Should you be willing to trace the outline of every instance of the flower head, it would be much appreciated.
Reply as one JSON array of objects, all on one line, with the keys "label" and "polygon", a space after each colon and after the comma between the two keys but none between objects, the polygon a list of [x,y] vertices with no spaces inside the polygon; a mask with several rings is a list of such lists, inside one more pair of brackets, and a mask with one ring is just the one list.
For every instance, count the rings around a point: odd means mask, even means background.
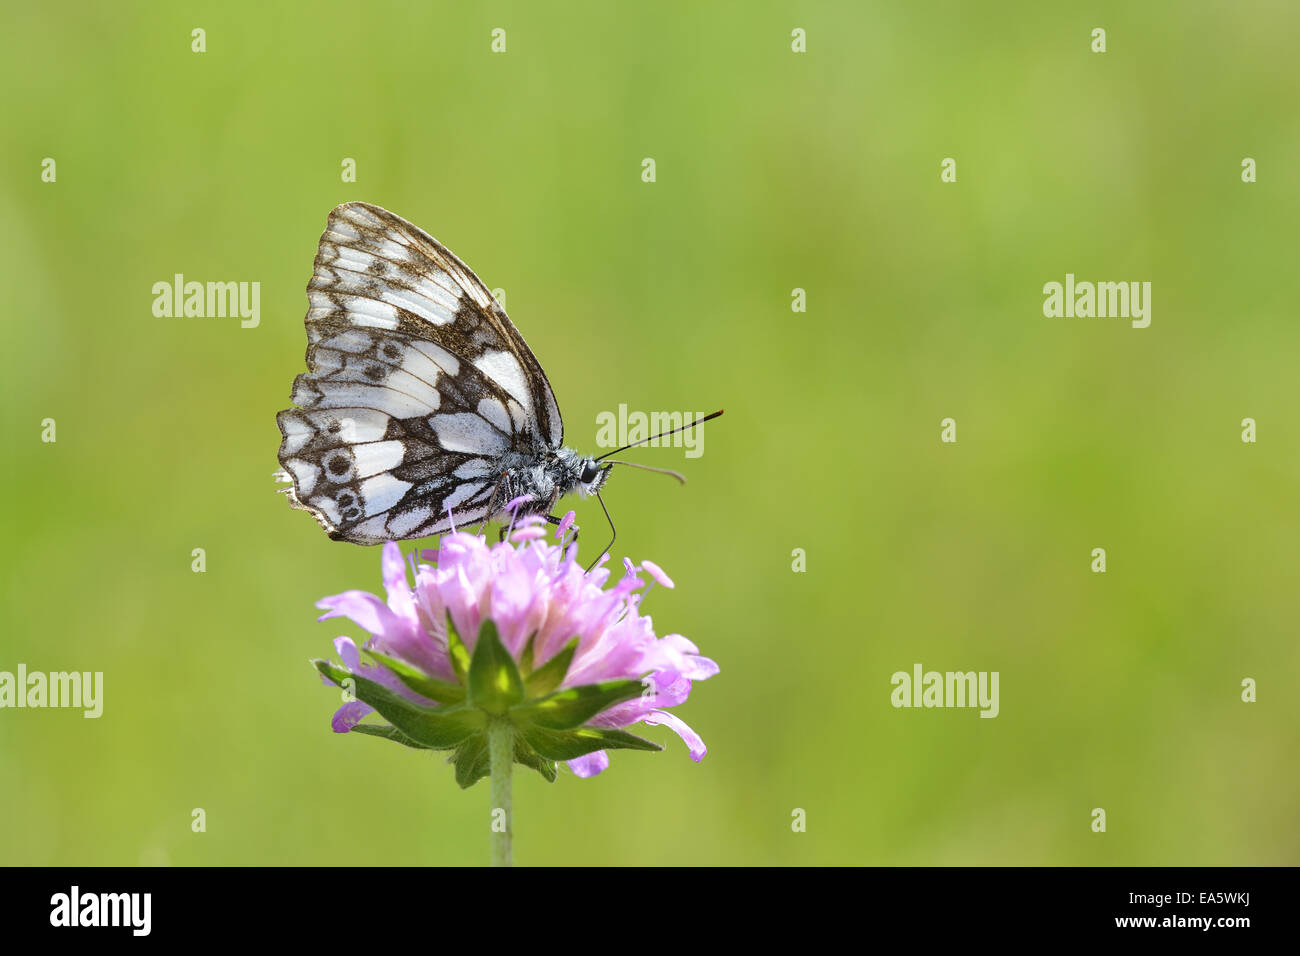
[{"label": "flower head", "polygon": [[[532,514],[515,523],[508,541],[489,546],[482,536],[459,532],[442,537],[438,549],[405,561],[396,542],[385,544],[381,562],[387,600],[363,591],[349,591],[319,601],[325,618],[348,617],[372,635],[361,650],[346,636],[334,642],[344,666],[316,661],[325,680],[348,688],[357,698],[340,708],[331,721],[335,732],[364,732],[426,749],[450,749],[462,787],[486,774],[485,722],[506,719],[514,727],[515,759],[554,780],[556,761],[564,760],[579,777],[595,776],[609,765],[609,749],[660,749],[620,729],[635,723],[668,725],[685,741],[695,762],[707,753],[701,737],[667,709],[687,700],[693,682],[715,675],[719,667],[679,633],[657,638],[650,618],[641,613],[642,598],[655,583],[671,588],[674,582],[654,563],[624,561],[623,576],[607,589],[611,574],[603,562],[587,573],[576,562],[577,543],[567,541],[573,520],[572,511],[560,523],[554,544],[548,542],[544,520]],[[390,724],[360,723],[373,710]]]}]

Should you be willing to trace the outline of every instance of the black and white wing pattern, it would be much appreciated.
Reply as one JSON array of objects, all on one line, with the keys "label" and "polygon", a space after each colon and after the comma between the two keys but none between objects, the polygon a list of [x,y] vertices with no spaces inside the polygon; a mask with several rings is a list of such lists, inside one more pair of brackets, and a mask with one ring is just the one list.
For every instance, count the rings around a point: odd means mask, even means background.
[{"label": "black and white wing pattern", "polygon": [[375,205],[352,201],[334,208],[320,242],[308,291],[306,372],[296,377],[291,400],[299,407],[279,412],[281,478],[293,484],[286,492],[294,506],[311,512],[333,539],[365,544],[432,535],[490,517],[506,503],[493,498],[498,478],[511,462],[534,461],[562,446],[563,427],[557,403],[543,370],[510,319],[478,277],[450,251],[410,222]]}]

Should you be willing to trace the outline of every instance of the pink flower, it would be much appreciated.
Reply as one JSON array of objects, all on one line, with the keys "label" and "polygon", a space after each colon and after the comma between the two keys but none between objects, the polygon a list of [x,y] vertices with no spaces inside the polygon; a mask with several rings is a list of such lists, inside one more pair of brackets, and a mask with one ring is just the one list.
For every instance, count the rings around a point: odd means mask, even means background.
[{"label": "pink flower", "polygon": [[[372,635],[364,648],[377,653],[378,664],[363,667],[357,648],[345,637],[335,643],[348,672],[387,688],[413,704],[436,708],[436,703],[412,690],[423,674],[434,688],[453,685],[462,699],[465,676],[453,659],[457,640],[473,655],[483,622],[491,622],[526,684],[550,662],[555,677],[566,653],[572,655],[558,682],[546,681],[545,694],[619,681],[640,681],[645,690],[625,689],[618,702],[584,720],[582,727],[614,729],[637,723],[668,726],[687,744],[691,758],[698,763],[708,751],[699,736],[668,709],[687,700],[693,682],[713,676],[720,668],[680,633],[656,637],[651,619],[640,612],[648,584],[675,585],[656,564],[624,562],[624,574],[608,589],[610,574],[604,563],[587,573],[576,562],[577,543],[565,543],[574,517],[568,513],[556,533],[559,543],[548,543],[543,519],[534,515],[519,519],[508,541],[489,546],[483,537],[459,531],[442,537],[437,548],[406,564],[396,542],[385,544],[381,561],[387,601],[365,592],[350,591],[320,600],[323,618],[348,617]],[[605,748],[566,761],[580,778],[598,774],[610,764]],[[332,718],[337,732],[349,731],[374,708],[358,700],[344,705]]]}]

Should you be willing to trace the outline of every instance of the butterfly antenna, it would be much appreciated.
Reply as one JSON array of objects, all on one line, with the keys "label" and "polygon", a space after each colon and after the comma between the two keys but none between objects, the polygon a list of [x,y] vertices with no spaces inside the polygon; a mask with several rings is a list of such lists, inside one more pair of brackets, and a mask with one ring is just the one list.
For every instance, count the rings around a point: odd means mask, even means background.
[{"label": "butterfly antenna", "polygon": [[586,569],[586,573],[590,573],[607,553],[609,553],[616,539],[617,534],[616,529],[609,512],[603,501],[603,499],[597,490],[595,495],[603,510],[611,529],[612,536],[610,541],[593,562]]},{"label": "butterfly antenna", "polygon": [[676,433],[693,427],[697,425],[720,416],[724,413],[724,409],[720,409],[712,413],[700,417],[691,422],[678,427],[623,446],[594,459],[595,461],[599,461],[621,452]]},{"label": "butterfly antenna", "polygon": [[610,460],[608,464],[615,465],[621,465],[633,468],[671,475],[684,485],[686,482],[686,477],[679,472],[670,469],[619,460]]}]

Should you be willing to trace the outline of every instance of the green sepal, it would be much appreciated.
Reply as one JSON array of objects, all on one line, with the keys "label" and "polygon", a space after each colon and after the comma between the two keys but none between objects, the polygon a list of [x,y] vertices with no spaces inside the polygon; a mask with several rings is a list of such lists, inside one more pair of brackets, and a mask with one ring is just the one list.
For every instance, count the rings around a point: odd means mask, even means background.
[{"label": "green sepal", "polygon": [[465,691],[462,686],[442,681],[427,675],[415,667],[399,659],[372,649],[362,649],[366,654],[377,663],[392,671],[406,686],[425,697],[444,705],[459,703],[464,700]]},{"label": "green sepal", "polygon": [[531,748],[541,756],[551,760],[571,760],[602,749],[629,749],[655,751],[664,749],[659,745],[619,730],[593,727],[581,727],[573,730],[559,731],[533,726],[519,727],[519,732]]},{"label": "green sepal", "polygon": [[[534,698],[550,693],[559,687],[567,673],[580,639],[575,637],[565,644],[563,649],[551,658],[541,667],[529,674],[525,685],[528,698]],[[529,649],[532,646],[530,638]]]},{"label": "green sepal", "polygon": [[482,712],[471,709],[462,704],[439,708],[432,708],[413,703],[384,686],[324,660],[318,660],[313,662],[321,674],[341,688],[348,679],[353,682],[355,696],[372,707],[404,735],[429,748],[443,748],[454,746],[486,725],[486,717]]},{"label": "green sepal", "polygon": [[495,623],[486,619],[481,626],[469,669],[467,683],[469,705],[495,715],[505,714],[512,706],[524,701],[524,686],[516,663],[501,641]]},{"label": "green sepal", "polygon": [[516,731],[514,751],[514,762],[537,771],[549,782],[555,782],[558,774],[556,763],[536,753],[524,740],[520,734]]},{"label": "green sepal", "polygon": [[429,747],[414,740],[392,726],[375,724],[357,724],[351,728],[350,732],[364,734],[387,739],[413,749],[432,750],[442,750],[451,749],[451,747]]},{"label": "green sepal", "polygon": [[519,656],[518,665],[521,673],[525,678],[525,686],[531,675],[533,670],[533,660],[536,631],[528,639],[522,651]]},{"label": "green sepal", "polygon": [[450,760],[454,765],[456,781],[462,789],[466,789],[490,773],[490,753],[486,734],[476,734],[459,743]]},{"label": "green sepal", "polygon": [[569,730],[579,727],[598,714],[615,705],[635,697],[643,692],[644,686],[639,680],[612,680],[565,689],[511,709],[511,717],[521,724],[528,724],[552,730]]},{"label": "green sepal", "polygon": [[448,644],[448,656],[456,678],[464,686],[470,666],[470,654],[462,640],[448,612],[445,619]]}]

